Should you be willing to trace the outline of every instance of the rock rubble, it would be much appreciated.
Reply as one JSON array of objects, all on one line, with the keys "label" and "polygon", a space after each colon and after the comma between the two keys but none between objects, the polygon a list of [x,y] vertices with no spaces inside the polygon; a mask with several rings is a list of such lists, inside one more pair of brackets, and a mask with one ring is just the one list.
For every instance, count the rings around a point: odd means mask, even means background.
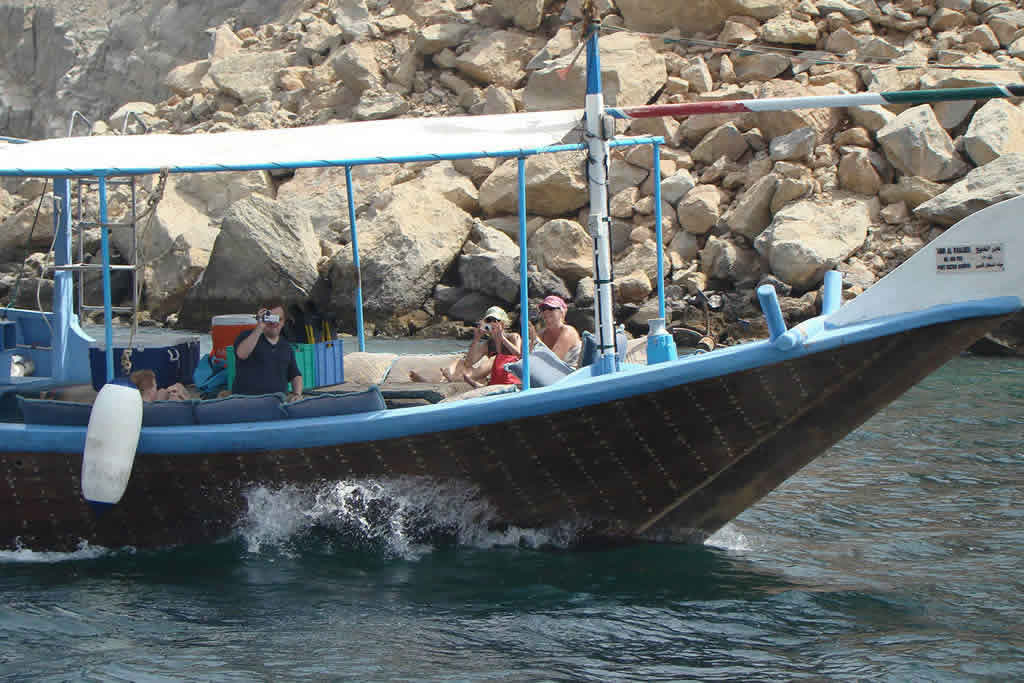
[{"label": "rock rubble", "polygon": [[[490,114],[581,107],[583,96],[579,0],[291,0],[255,9],[223,0],[190,14],[180,5],[134,4],[130,11],[76,18],[67,8],[1,6],[0,75],[9,86],[0,98],[0,124],[8,135],[55,134],[66,112],[57,107],[48,119],[39,103],[73,92],[75,106],[95,105],[92,135],[150,132],[207,133],[413,116]],[[637,120],[619,133],[664,136],[660,168],[653,169],[650,147],[615,148],[608,171],[617,318],[642,334],[657,288],[654,186],[660,183],[666,290],[673,323],[703,329],[705,313],[694,295],[716,291],[713,332],[725,340],[763,333],[755,290],[760,283],[777,287],[789,324],[817,314],[824,271],[835,268],[845,273],[844,297],[852,298],[966,214],[1020,193],[1024,180],[1024,115],[1016,99]],[[608,104],[669,103],[1019,83],[1024,65],[1024,8],[1009,0],[600,0],[602,73]],[[351,325],[354,293],[351,241],[343,171],[336,169],[173,176],[141,239],[144,309],[151,318],[203,330],[215,314],[249,310],[256,298],[273,293]],[[353,168],[366,320],[379,332],[402,334],[450,329],[450,321],[472,321],[492,303],[515,309],[519,297],[515,162],[485,159]],[[531,158],[527,166],[530,297],[560,292],[573,301],[570,320],[588,328],[593,291],[585,170],[581,154],[565,153]],[[53,276],[45,251],[52,233],[41,181],[8,182],[0,196],[0,296],[8,296],[23,261],[34,263],[22,289],[34,291]],[[112,191],[111,220],[127,216],[128,190]],[[95,255],[99,239],[96,230],[85,232],[85,252]],[[150,178],[138,188],[142,202],[154,186]],[[119,254],[131,246],[115,238]]]}]

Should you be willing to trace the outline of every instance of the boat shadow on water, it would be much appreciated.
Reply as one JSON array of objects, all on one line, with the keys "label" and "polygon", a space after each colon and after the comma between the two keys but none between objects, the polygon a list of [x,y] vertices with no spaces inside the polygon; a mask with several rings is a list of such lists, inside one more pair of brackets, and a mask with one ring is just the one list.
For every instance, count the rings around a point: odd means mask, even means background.
[{"label": "boat shadow on water", "polygon": [[643,607],[697,602],[758,600],[790,591],[817,590],[758,567],[732,551],[714,546],[649,544],[574,552],[553,548],[469,548],[452,544],[436,546],[413,559],[395,557],[358,540],[354,546],[350,534],[319,527],[307,531],[283,545],[251,552],[244,537],[236,536],[223,542],[154,550],[123,550],[73,554],[51,554],[50,560],[10,561],[16,553],[4,553],[4,586],[15,591],[22,582],[25,587],[63,589],[113,580],[126,585],[159,587],[163,590],[186,590],[191,594],[252,593],[264,596],[294,591],[297,586],[335,596],[370,593],[411,604],[428,603],[446,609],[477,614],[481,611],[572,609],[611,602]]}]

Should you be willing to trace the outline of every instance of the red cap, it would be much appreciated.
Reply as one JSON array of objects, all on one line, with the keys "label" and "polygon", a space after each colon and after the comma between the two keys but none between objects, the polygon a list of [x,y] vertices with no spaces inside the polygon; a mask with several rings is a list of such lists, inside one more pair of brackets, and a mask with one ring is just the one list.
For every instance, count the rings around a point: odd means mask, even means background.
[{"label": "red cap", "polygon": [[560,297],[555,295],[551,295],[544,298],[540,305],[541,309],[545,307],[555,309],[559,309],[563,311],[563,313],[567,312],[567,303]]}]

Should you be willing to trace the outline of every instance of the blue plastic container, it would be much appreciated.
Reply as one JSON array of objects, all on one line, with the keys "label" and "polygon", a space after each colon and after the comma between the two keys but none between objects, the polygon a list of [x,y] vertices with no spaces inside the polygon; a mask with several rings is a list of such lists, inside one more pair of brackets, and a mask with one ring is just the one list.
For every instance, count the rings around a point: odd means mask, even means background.
[{"label": "blue plastic container", "polygon": [[647,338],[647,365],[677,359],[677,351],[673,336],[666,331],[664,318],[656,318],[649,321],[649,334]]},{"label": "blue plastic container", "polygon": [[315,343],[315,386],[319,387],[328,386],[344,382],[343,360],[343,341],[339,339]]},{"label": "blue plastic container", "polygon": [[[122,362],[123,354],[126,346],[114,346],[114,378],[125,377],[132,372],[143,369],[149,369],[155,373],[158,386],[162,388],[178,382],[190,385],[199,360],[200,341],[197,335],[171,337],[159,345],[136,343],[132,348],[130,358],[131,368],[126,372]],[[100,341],[89,349],[90,367],[93,387],[98,391],[106,382],[106,357],[104,344]]]}]

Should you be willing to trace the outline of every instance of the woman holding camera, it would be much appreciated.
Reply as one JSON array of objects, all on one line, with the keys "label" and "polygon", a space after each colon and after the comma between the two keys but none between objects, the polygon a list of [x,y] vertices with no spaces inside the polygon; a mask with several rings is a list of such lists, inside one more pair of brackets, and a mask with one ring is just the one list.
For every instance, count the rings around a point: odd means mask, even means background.
[{"label": "woman holding camera", "polygon": [[288,401],[302,397],[303,381],[291,344],[280,335],[286,318],[283,303],[279,300],[270,300],[260,307],[257,316],[257,324],[254,329],[240,333],[235,341],[236,373],[232,393],[252,395],[287,392],[290,381],[293,390],[288,396]]},{"label": "woman holding camera", "polygon": [[465,367],[472,368],[485,355],[493,357],[490,375],[486,383],[480,381],[469,372],[464,372],[462,378],[474,387],[480,387],[491,384],[521,384],[521,380],[505,370],[505,364],[518,360],[522,353],[522,344],[520,335],[505,330],[510,324],[510,318],[503,309],[494,305],[485,312],[483,322],[476,327],[472,342],[465,358]]}]

